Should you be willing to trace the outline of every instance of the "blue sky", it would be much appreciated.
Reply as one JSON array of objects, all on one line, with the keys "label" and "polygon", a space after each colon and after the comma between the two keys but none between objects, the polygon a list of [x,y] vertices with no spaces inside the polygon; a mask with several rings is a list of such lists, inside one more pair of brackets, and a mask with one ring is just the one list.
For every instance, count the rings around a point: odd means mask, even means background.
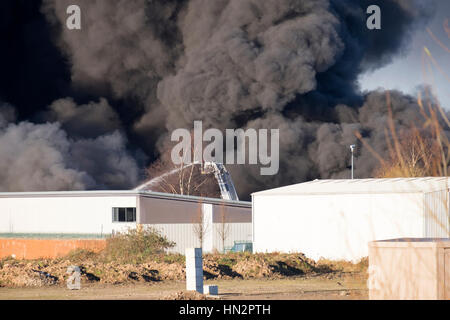
[{"label": "blue sky", "polygon": [[[427,47],[435,60],[438,64],[443,72],[447,73],[447,78],[450,78],[450,53],[441,48],[431,37],[424,27],[415,32],[410,43],[403,54],[397,57],[388,65],[375,71],[364,74],[360,77],[360,85],[362,90],[371,90],[379,88],[390,89],[397,89],[415,95],[418,87],[422,85],[431,83],[425,79],[422,66],[422,57],[424,54],[424,47]],[[436,13],[427,26],[438,39],[448,48],[450,48],[450,36],[445,32],[443,24],[446,19],[450,19],[450,0],[436,0],[437,7]],[[450,82],[433,66],[434,84],[433,88],[444,109],[450,110]]]}]

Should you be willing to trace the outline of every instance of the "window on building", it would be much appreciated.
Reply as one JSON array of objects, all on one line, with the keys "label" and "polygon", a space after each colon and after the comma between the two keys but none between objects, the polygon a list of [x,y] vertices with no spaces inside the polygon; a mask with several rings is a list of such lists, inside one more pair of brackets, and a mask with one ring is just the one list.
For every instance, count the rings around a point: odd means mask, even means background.
[{"label": "window on building", "polygon": [[136,208],[120,208],[114,207],[116,208],[112,208],[112,221],[115,222],[136,222]]}]

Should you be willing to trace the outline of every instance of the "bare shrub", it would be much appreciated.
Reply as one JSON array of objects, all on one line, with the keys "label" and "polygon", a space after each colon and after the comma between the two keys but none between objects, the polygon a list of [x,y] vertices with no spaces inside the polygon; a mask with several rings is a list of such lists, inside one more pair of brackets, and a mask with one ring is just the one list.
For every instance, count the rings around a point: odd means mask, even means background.
[{"label": "bare shrub", "polygon": [[157,230],[152,227],[146,226],[139,229],[134,229],[130,228],[126,232],[118,233],[107,239],[107,243],[106,247],[101,254],[105,260],[127,263],[141,263],[152,259],[156,255],[165,253],[166,250],[175,246],[174,242],[170,241]]}]

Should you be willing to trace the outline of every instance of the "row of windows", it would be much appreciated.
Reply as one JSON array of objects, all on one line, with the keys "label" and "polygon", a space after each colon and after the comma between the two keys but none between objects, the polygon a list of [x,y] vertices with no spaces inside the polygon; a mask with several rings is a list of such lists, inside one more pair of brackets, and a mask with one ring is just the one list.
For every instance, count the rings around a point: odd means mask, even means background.
[{"label": "row of windows", "polygon": [[115,207],[117,208],[112,208],[112,221],[115,222],[136,222],[136,208],[119,208]]}]

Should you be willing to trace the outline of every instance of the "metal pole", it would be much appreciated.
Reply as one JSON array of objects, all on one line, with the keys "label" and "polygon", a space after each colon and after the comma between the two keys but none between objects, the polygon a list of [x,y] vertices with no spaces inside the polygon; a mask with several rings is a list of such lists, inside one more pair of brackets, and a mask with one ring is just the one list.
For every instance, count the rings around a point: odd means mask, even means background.
[{"label": "metal pole", "polygon": [[354,151],[355,145],[350,145],[351,155],[351,179],[354,179]]},{"label": "metal pole", "polygon": [[351,158],[351,179],[354,179],[354,163],[353,148],[351,152],[352,153]]}]

